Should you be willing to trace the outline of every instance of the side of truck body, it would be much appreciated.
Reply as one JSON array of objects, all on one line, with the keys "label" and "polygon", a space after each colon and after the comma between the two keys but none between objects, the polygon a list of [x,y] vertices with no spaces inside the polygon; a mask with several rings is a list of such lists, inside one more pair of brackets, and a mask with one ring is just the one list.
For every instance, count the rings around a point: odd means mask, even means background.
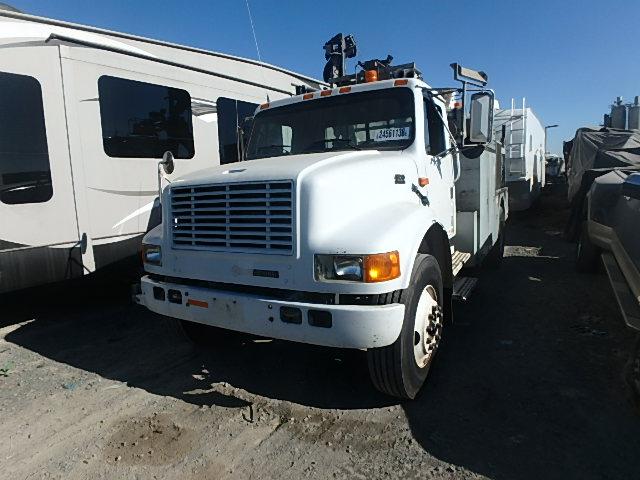
[{"label": "side of truck body", "polygon": [[494,124],[497,136],[501,136],[504,125],[504,140],[506,181],[509,189],[509,196],[510,208],[515,211],[528,209],[539,195],[546,182],[545,153],[545,129],[531,108],[524,106],[523,100],[523,108],[512,108],[502,109],[497,112]]},{"label": "side of truck body", "polygon": [[318,82],[275,67],[243,59],[113,32],[7,11],[0,11],[0,81],[3,89],[0,104],[0,293],[87,274],[139,252],[142,235],[146,232],[154,200],[158,196],[157,163],[165,150],[173,150],[177,166],[168,180],[213,165],[237,161],[236,133],[239,118],[252,114],[257,105],[269,98],[285,98],[295,93],[295,85],[318,87]]},{"label": "side of truck body", "polygon": [[[499,248],[508,209],[508,198],[493,143],[473,158],[451,153],[453,145],[445,127],[447,104],[421,80],[411,78],[400,81],[386,80],[314,92],[262,105],[256,115],[248,153],[267,151],[231,168],[212,168],[175,180],[163,193],[163,223],[144,237],[148,259],[138,301],[154,312],[181,320],[277,338],[325,346],[367,349],[371,376],[377,388],[392,395],[413,398],[424,380],[442,331],[443,316],[448,317],[457,274],[466,262],[480,263],[483,257]],[[300,139],[316,128],[323,148],[311,152],[298,147]],[[261,141],[264,134],[275,131],[277,135]]]}]

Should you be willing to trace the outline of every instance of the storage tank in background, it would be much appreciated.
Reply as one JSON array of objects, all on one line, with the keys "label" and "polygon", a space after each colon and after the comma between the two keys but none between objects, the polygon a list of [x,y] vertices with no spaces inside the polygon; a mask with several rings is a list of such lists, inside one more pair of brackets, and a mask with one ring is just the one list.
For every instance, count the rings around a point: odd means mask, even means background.
[{"label": "storage tank in background", "polygon": [[617,97],[615,102],[611,105],[611,109],[610,120],[612,128],[621,129],[627,129],[627,106],[623,104],[622,97]]},{"label": "storage tank in background", "polygon": [[640,96],[635,96],[634,103],[629,105],[628,112],[628,129],[640,129]]}]

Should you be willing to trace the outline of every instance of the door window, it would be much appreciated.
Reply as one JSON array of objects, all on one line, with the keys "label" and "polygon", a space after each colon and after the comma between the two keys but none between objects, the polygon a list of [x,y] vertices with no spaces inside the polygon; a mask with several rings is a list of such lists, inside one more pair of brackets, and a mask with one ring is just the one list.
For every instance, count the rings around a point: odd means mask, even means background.
[{"label": "door window", "polygon": [[436,105],[430,100],[424,98],[424,115],[425,119],[424,130],[425,144],[426,152],[431,155],[436,155],[443,152],[446,148],[445,143],[444,126],[442,120],[442,111],[440,107]]},{"label": "door window", "polygon": [[41,86],[38,80],[30,76],[0,72],[0,202],[7,204],[41,203],[48,201],[53,195]]},{"label": "door window", "polygon": [[187,91],[171,87],[107,76],[101,76],[98,81],[101,122],[104,151],[109,157],[140,158],[161,158],[165,151],[171,151],[176,159],[188,159],[193,157],[195,153],[192,122],[191,99]]}]

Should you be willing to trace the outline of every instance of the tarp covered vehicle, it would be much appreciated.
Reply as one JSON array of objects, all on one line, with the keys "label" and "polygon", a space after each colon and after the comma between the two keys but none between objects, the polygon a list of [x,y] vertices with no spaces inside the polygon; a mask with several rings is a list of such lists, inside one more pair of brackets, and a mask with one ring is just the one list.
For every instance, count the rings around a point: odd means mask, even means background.
[{"label": "tarp covered vehicle", "polygon": [[565,236],[572,241],[578,239],[586,213],[585,198],[595,178],[605,174],[615,169],[623,169],[629,171],[640,170],[640,130],[625,130],[606,128],[598,129],[586,127],[577,130],[573,140],[564,145],[571,144],[567,164],[568,198],[571,203],[571,215],[565,230]]}]

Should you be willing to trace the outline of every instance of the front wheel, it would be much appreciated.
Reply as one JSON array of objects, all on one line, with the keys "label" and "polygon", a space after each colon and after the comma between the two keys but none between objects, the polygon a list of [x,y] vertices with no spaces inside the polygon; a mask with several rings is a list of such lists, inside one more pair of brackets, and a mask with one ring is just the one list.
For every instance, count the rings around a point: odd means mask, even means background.
[{"label": "front wheel", "polygon": [[411,399],[415,398],[425,380],[441,340],[443,327],[443,286],[441,270],[435,256],[419,254],[416,258],[409,287],[402,294],[401,301],[405,306],[405,314],[401,332],[397,340],[389,346],[367,350],[369,370],[374,386],[383,393],[397,397]]}]

